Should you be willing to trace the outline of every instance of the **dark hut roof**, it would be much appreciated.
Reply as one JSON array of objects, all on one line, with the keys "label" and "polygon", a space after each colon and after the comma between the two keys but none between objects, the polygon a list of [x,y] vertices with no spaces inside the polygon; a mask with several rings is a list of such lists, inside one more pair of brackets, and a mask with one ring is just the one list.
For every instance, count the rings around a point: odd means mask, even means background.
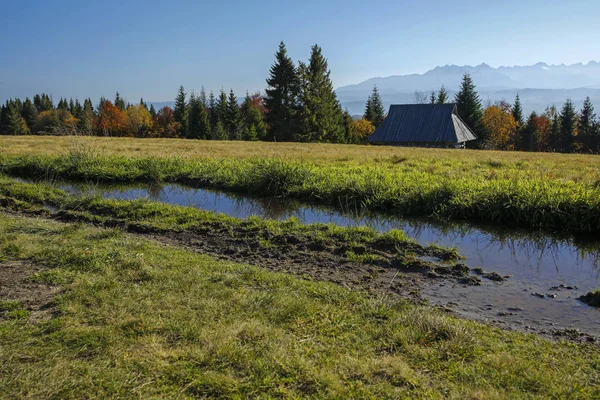
[{"label": "dark hut roof", "polygon": [[455,104],[408,104],[406,105],[391,105],[387,116],[384,120],[368,139],[370,143],[458,143],[477,139],[469,127],[458,116]]}]

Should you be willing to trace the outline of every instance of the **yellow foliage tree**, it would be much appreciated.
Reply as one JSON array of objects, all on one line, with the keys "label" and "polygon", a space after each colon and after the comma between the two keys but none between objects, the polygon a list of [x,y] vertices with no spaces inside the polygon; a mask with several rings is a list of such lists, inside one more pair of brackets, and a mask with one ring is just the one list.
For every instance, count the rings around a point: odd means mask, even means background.
[{"label": "yellow foliage tree", "polygon": [[152,117],[150,113],[144,105],[138,104],[127,108],[128,124],[128,131],[132,134],[137,137],[145,137],[149,136],[152,130],[153,126],[153,121]]},{"label": "yellow foliage tree", "polygon": [[488,134],[488,138],[485,146],[490,149],[505,150],[514,150],[515,137],[517,130],[517,124],[511,112],[495,105],[489,107],[484,111],[482,119],[483,124]]},{"label": "yellow foliage tree", "polygon": [[363,118],[364,119],[356,120],[352,121],[352,135],[353,137],[349,139],[353,143],[360,143],[358,144],[366,143],[367,138],[372,134],[375,129],[374,123]]}]

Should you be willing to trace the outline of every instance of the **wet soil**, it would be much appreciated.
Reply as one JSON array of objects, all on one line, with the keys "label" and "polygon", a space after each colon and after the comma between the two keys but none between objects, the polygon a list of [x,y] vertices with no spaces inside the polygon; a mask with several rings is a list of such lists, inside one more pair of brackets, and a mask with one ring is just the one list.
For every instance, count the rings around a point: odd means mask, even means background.
[{"label": "wet soil", "polygon": [[[528,332],[554,339],[564,339],[572,341],[600,343],[597,337],[569,327],[554,327],[551,321],[526,320],[521,318],[519,307],[498,308],[494,306],[494,297],[505,291],[494,291],[491,297],[487,290],[491,287],[506,286],[508,296],[516,288],[509,286],[512,280],[506,275],[473,269],[460,262],[447,262],[425,250],[422,246],[407,244],[407,253],[390,252],[386,246],[364,246],[348,248],[346,243],[334,240],[323,245],[303,236],[281,236],[268,238],[274,246],[263,246],[265,232],[249,232],[241,228],[232,230],[230,226],[218,223],[189,230],[160,230],[143,224],[129,223],[108,218],[102,221],[88,219],[84,215],[66,211],[55,211],[44,210],[36,214],[66,222],[83,222],[106,227],[117,227],[152,240],[171,246],[181,247],[219,259],[254,265],[273,271],[293,274],[306,279],[332,282],[348,288],[362,290],[372,294],[391,293],[407,299],[416,304],[431,304],[458,316],[480,321],[504,329]],[[474,290],[481,294],[479,302],[456,303],[456,299],[461,297],[461,293],[469,293],[470,299]],[[348,251],[360,255],[374,255],[372,263],[355,262],[348,259]]]},{"label": "wet soil", "polygon": [[22,304],[24,308],[30,311],[29,322],[35,322],[45,320],[51,318],[55,311],[51,303],[52,299],[60,289],[56,286],[40,283],[31,282],[29,279],[33,274],[42,270],[43,268],[32,263],[19,261],[0,262],[0,301],[17,301]]}]

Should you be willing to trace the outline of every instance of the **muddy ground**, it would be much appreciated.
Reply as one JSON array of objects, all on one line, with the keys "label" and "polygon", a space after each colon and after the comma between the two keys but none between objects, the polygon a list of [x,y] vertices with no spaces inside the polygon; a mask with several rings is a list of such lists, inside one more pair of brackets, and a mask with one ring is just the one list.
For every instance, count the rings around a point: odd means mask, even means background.
[{"label": "muddy ground", "polygon": [[0,262],[0,301],[14,301],[18,302],[26,309],[30,311],[29,322],[35,322],[45,320],[51,318],[56,311],[52,303],[52,298],[59,292],[59,287],[42,283],[31,282],[30,278],[37,272],[43,270],[43,267],[26,261],[8,261],[6,262]]},{"label": "muddy ground", "polygon": [[[391,294],[405,298],[416,304],[432,304],[449,313],[483,322],[503,329],[523,331],[554,339],[565,339],[571,341],[600,343],[596,336],[581,332],[577,329],[549,328],[544,321],[524,325],[516,318],[499,318],[505,316],[517,316],[521,310],[496,310],[492,304],[484,302],[480,304],[462,304],[455,298],[448,299],[447,294],[477,287],[482,290],[491,285],[507,285],[506,278],[491,271],[484,272],[471,270],[460,262],[447,262],[441,259],[422,254],[403,257],[375,248],[352,248],[352,252],[374,254],[379,258],[370,264],[349,261],[346,256],[347,249],[342,242],[333,247],[326,248],[296,237],[291,237],[271,248],[259,245],[258,239],[251,235],[236,236],[226,229],[187,231],[160,231],[144,226],[111,221],[103,226],[118,227],[137,235],[170,246],[183,248],[219,259],[258,266],[271,271],[290,273],[307,279],[332,282],[352,289],[363,290],[372,294]],[[32,296],[29,307],[43,309],[43,303],[48,300],[52,289],[27,282],[26,276],[34,272],[36,267],[26,266],[21,275],[13,275],[15,268],[6,268],[5,279],[21,283],[24,287],[8,289],[12,296],[25,301],[28,296]],[[78,221],[77,217],[71,214],[44,212],[44,217],[69,222]],[[436,293],[445,294],[436,300]]]}]

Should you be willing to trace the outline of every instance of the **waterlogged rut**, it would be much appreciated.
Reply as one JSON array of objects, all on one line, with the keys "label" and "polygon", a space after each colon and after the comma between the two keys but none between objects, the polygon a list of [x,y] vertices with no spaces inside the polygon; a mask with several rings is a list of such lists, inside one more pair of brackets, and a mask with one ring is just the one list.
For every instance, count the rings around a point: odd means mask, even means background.
[{"label": "waterlogged rut", "polygon": [[255,215],[270,219],[285,220],[293,217],[304,223],[332,223],[342,226],[368,226],[382,232],[394,228],[403,230],[422,245],[433,243],[457,247],[470,267],[513,276],[502,284],[484,279],[481,286],[468,286],[434,281],[422,288],[422,294],[433,304],[446,307],[465,317],[487,321],[505,327],[551,334],[567,329],[573,335],[575,329],[600,337],[600,311],[582,303],[576,298],[600,286],[600,241],[587,242],[569,237],[557,237],[537,232],[470,224],[444,224],[425,219],[409,219],[383,214],[377,214],[345,209],[343,204],[337,209],[311,205],[279,198],[254,198],[205,189],[196,189],[175,185],[130,187],[75,184],[61,184],[61,188],[75,194],[96,194],[105,198],[130,200],[144,198],[175,205],[189,206],[241,218]]}]

